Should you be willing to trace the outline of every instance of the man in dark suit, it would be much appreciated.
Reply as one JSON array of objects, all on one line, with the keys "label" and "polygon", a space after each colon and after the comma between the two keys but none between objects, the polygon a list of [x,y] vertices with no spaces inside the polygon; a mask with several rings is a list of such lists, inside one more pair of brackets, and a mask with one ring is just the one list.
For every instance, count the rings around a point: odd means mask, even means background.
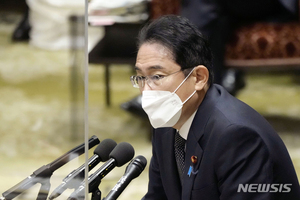
[{"label": "man in dark suit", "polygon": [[239,89],[243,88],[245,84],[243,78],[243,72],[240,70],[232,70],[234,69],[227,70],[224,65],[225,46],[231,33],[234,29],[242,24],[252,23],[260,21],[269,22],[282,22],[295,21],[299,19],[299,14],[298,16],[299,9],[298,0],[182,0],[181,10],[180,15],[185,17],[195,24],[204,35],[208,37],[211,44],[211,48],[214,55],[214,68],[213,68],[215,76],[214,82],[223,86],[232,94],[235,95]]},{"label": "man in dark suit", "polygon": [[142,93],[142,106],[147,114],[154,129],[153,134],[153,154],[149,169],[149,185],[144,200],[221,200],[249,200],[260,199],[267,200],[271,199],[294,200],[300,199],[300,192],[299,183],[293,165],[286,148],[281,139],[265,119],[254,110],[228,93],[222,86],[213,84],[212,65],[212,56],[207,42],[197,28],[185,18],[177,16],[165,16],[145,26],[140,32],[136,68],[137,75],[130,77],[134,87],[139,88]]}]

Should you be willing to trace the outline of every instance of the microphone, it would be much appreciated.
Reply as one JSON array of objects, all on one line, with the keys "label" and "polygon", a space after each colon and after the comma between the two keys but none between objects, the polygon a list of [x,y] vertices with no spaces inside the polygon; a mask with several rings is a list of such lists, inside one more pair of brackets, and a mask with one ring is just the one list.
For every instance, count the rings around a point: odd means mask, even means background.
[{"label": "microphone", "polygon": [[[56,198],[60,195],[67,189],[77,188],[80,184],[79,179],[80,181],[84,178],[85,164],[84,164],[75,170],[74,170],[64,178],[61,184],[53,191],[49,197],[50,200]],[[109,155],[113,149],[114,149],[117,144],[114,140],[110,139],[105,139],[98,145],[94,151],[94,155],[88,160],[88,169],[89,171],[93,169],[98,163],[102,161],[106,161],[109,159]]]},{"label": "microphone", "polygon": [[[84,149],[85,145],[84,143],[80,145],[69,151],[63,155],[52,162],[46,165],[44,165],[35,171],[34,171],[32,175],[29,176],[8,190],[3,193],[2,194],[5,199],[10,200],[14,198],[37,183],[42,183],[46,188],[50,187],[50,183],[49,179],[52,175],[54,171],[76,157],[84,153]],[[100,143],[99,139],[94,135],[88,140],[89,149]]]},{"label": "microphone", "polygon": [[[110,159],[91,175],[88,178],[89,189],[89,193],[94,191],[97,190],[102,178],[104,178],[115,166],[119,167],[130,161],[133,157],[134,155],[134,151],[133,147],[129,143],[123,142],[122,142],[117,145],[109,155]],[[83,181],[79,187],[79,188],[74,191],[67,200],[80,199],[84,199],[85,193],[85,181]]]},{"label": "microphone", "polygon": [[127,165],[129,166],[127,166],[124,174],[113,188],[109,193],[103,200],[116,200],[119,196],[124,190],[131,181],[135,178],[139,176],[144,169],[147,164],[147,161],[145,157],[140,155],[141,156],[138,156]]}]

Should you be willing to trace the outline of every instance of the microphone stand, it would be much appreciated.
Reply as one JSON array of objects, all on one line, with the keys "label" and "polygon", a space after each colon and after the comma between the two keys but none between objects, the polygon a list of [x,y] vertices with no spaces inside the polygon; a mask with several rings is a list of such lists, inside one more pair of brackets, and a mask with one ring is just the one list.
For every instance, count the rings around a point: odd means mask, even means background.
[{"label": "microphone stand", "polygon": [[101,178],[97,178],[97,179],[94,184],[93,183],[90,187],[89,185],[89,192],[93,194],[92,195],[91,200],[101,200],[101,192],[99,188],[98,188],[101,182]]},{"label": "microphone stand", "polygon": [[[89,187],[89,193],[93,193],[92,194],[91,200],[101,200],[101,192],[99,188],[98,188],[101,182],[101,178],[99,175],[94,181],[90,183],[88,187]],[[85,198],[85,191],[83,190],[82,189],[79,193],[73,196],[72,195],[66,200],[84,200]]]},{"label": "microphone stand", "polygon": [[[52,162],[46,165],[44,165],[35,171],[34,170],[33,174],[26,178],[25,179],[2,194],[5,200],[11,200],[30,188],[31,187],[36,184],[39,183],[41,184],[41,187],[37,197],[37,200],[46,200],[51,186],[50,182],[50,178],[55,170],[62,166],[71,160],[80,155],[84,153],[84,146],[85,144],[83,143]],[[99,139],[95,136],[92,136],[89,140],[89,148],[91,148],[96,145],[100,143]]]},{"label": "microphone stand", "polygon": [[100,192],[99,188],[96,188],[92,193],[92,195],[91,200],[101,200],[101,190]]}]

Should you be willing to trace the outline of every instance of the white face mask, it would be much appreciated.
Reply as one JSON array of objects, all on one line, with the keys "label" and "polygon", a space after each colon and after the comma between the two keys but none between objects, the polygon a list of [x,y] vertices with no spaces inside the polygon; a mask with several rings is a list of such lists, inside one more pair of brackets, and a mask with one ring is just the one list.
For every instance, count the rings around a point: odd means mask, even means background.
[{"label": "white face mask", "polygon": [[169,127],[173,127],[178,121],[181,115],[183,105],[195,94],[196,90],[183,102],[181,100],[177,94],[175,93],[179,88],[186,80],[194,70],[194,68],[188,75],[175,90],[174,92],[167,91],[151,90],[147,90],[143,91],[142,96],[142,106],[144,110],[147,114],[149,118],[151,124],[154,128]]}]

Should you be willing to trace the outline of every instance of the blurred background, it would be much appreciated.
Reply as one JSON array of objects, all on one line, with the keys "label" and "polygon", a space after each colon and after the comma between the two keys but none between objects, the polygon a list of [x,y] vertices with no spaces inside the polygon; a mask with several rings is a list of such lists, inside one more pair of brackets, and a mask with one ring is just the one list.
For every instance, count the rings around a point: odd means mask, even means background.
[{"label": "blurred background", "polygon": [[[51,162],[76,146],[84,143],[84,43],[84,27],[82,18],[69,18],[73,15],[80,16],[84,15],[84,1],[40,1],[2,0],[0,4],[0,163],[0,190],[1,194],[17,184],[42,166]],[[129,3],[125,5],[118,1],[114,3],[100,4],[95,1],[89,9],[88,44],[89,54],[88,79],[88,119],[89,137],[96,135],[101,141],[109,137],[117,142],[128,142],[135,148],[135,156],[140,155],[146,156],[149,165],[151,154],[151,130],[143,112],[141,112],[138,102],[139,91],[132,87],[129,78],[134,73],[133,68],[135,54],[135,34],[148,18],[155,18],[164,13],[169,14],[178,13],[178,3],[173,8],[168,2],[148,1],[137,4]],[[245,73],[245,86],[235,93],[236,97],[250,105],[265,117],[278,132],[288,149],[299,177],[300,176],[300,64],[294,56],[289,62],[293,66],[271,68],[261,64],[257,67],[249,65],[242,69]],[[148,174],[148,164],[143,173],[131,182],[119,199],[140,199],[147,190]],[[84,155],[74,159],[52,174],[50,194],[66,175],[84,163]],[[117,168],[102,180],[99,188],[104,198],[123,174],[126,166]],[[40,187],[39,183],[18,197],[18,199],[36,199]],[[56,199],[66,199],[73,190],[68,190]],[[93,148],[89,152],[90,157],[93,153]],[[300,47],[295,45],[296,51]]]}]

